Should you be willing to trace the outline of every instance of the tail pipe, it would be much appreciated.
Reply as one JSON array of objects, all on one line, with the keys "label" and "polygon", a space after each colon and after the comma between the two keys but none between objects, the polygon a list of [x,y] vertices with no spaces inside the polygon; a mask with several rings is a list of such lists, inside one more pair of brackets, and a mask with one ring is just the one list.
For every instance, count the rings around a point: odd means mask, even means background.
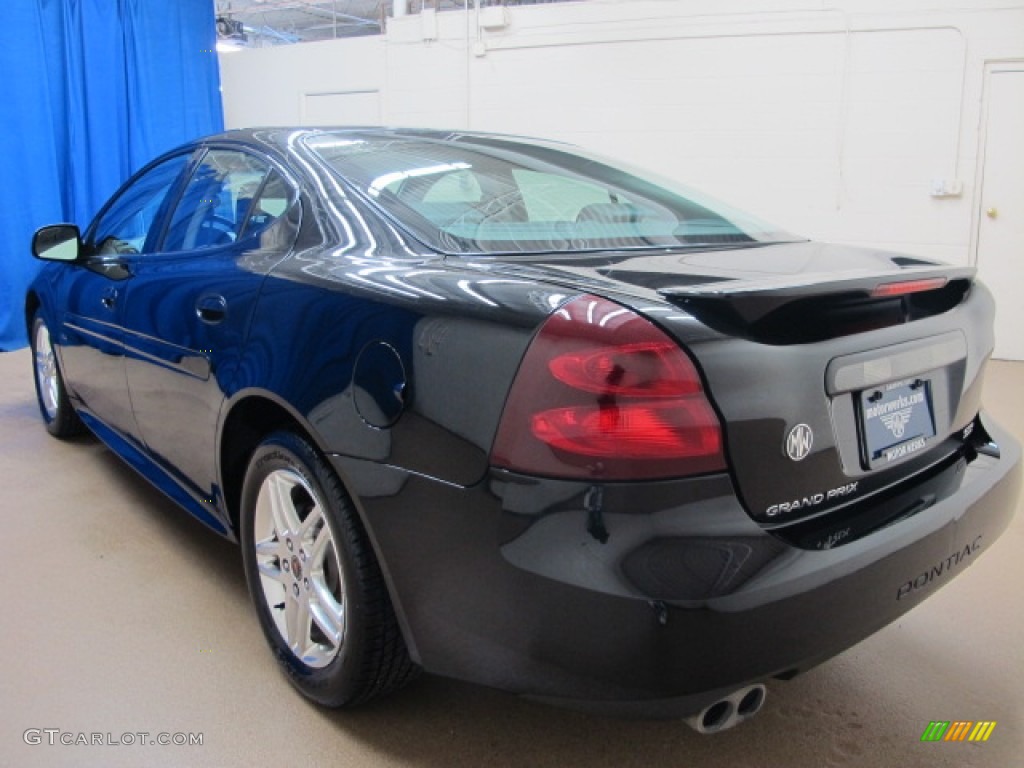
[{"label": "tail pipe", "polygon": [[755,715],[763,706],[768,692],[763,684],[755,684],[737,690],[714,703],[709,705],[699,712],[685,719],[686,723],[700,734],[711,734],[731,728]]}]

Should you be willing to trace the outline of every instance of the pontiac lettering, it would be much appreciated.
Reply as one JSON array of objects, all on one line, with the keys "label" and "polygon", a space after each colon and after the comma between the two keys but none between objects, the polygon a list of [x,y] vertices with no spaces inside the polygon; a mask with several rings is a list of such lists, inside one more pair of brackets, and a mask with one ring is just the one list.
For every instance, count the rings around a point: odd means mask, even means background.
[{"label": "pontiac lettering", "polygon": [[979,535],[969,544],[915,577],[907,581],[898,588],[896,600],[902,599],[912,593],[927,586],[944,573],[948,573],[980,549],[982,536]]}]

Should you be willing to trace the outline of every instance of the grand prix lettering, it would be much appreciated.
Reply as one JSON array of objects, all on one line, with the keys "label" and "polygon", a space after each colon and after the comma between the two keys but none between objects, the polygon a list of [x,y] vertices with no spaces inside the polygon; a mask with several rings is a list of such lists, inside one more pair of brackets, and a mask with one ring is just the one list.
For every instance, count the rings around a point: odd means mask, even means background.
[{"label": "grand prix lettering", "polygon": [[829,490],[825,492],[817,493],[802,497],[793,500],[771,505],[764,511],[768,517],[774,517],[783,514],[817,506],[826,501],[850,495],[856,491],[859,480],[852,483]]}]

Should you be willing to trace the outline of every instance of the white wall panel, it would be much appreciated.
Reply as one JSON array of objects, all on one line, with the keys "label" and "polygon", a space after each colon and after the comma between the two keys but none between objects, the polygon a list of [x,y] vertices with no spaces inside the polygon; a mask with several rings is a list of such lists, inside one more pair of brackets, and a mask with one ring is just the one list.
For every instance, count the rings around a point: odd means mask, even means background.
[{"label": "white wall panel", "polygon": [[376,90],[311,92],[302,94],[301,123],[305,125],[336,125],[340,122],[351,125],[381,125],[380,93]]},{"label": "white wall panel", "polygon": [[[390,124],[429,127],[464,127],[467,122],[467,59],[464,34],[444,43],[420,42],[391,42],[386,49],[387,117]],[[419,30],[418,15],[405,18],[411,28]],[[463,14],[455,13],[455,21],[464,22]]]},{"label": "white wall panel", "polygon": [[[226,127],[292,125],[303,123],[307,94],[353,94],[382,91],[385,75],[384,59],[385,47],[383,38],[368,37],[342,41],[330,41],[289,46],[243,50],[219,55]],[[366,98],[357,98],[346,102],[338,99],[337,104],[348,103],[361,114],[366,114]],[[314,95],[312,124],[321,124],[323,103],[316,105]],[[343,110],[335,120],[347,119]]]},{"label": "white wall panel", "polygon": [[[387,36],[240,52],[222,57],[226,122],[230,126],[300,122],[304,93],[359,89],[380,90],[381,121],[387,124],[479,129],[570,140],[679,178],[786,227],[817,238],[894,248],[964,263],[970,261],[972,221],[979,189],[975,181],[985,61],[1024,56],[1024,3],[1007,0],[836,0],[828,10],[812,0],[632,0],[509,7],[504,28],[476,30],[473,11],[436,14],[436,28],[426,29],[417,14],[390,21]],[[963,189],[958,196],[932,197],[934,180]]]}]

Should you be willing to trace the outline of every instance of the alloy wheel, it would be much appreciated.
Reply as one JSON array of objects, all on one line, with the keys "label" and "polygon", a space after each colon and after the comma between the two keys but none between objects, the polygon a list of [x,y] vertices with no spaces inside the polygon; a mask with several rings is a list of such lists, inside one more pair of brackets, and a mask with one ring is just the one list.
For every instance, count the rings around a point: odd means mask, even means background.
[{"label": "alloy wheel", "polygon": [[337,657],[344,644],[346,625],[346,588],[335,541],[320,501],[304,478],[291,469],[276,469],[266,476],[261,484],[256,504],[253,529],[253,543],[263,597],[280,635],[293,654],[309,667],[324,668]]},{"label": "alloy wheel", "polygon": [[53,420],[57,415],[59,403],[59,383],[55,356],[47,326],[42,322],[37,322],[35,330],[34,348],[35,352],[35,370],[38,383],[41,401],[48,420]]}]

